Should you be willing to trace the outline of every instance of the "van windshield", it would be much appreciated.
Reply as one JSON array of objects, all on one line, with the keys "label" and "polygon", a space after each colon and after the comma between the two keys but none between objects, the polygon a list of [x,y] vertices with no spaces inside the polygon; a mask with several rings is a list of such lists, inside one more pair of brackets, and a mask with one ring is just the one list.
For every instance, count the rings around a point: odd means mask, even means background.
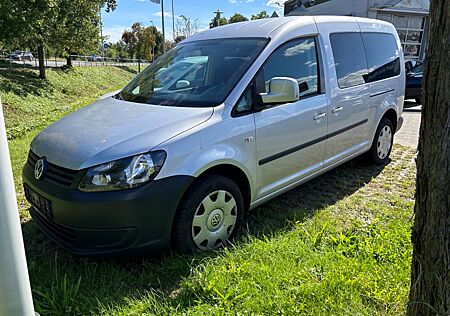
[{"label": "van windshield", "polygon": [[171,106],[194,107],[207,107],[216,106],[224,102],[226,98],[267,44],[268,39],[254,38],[234,38],[230,39],[219,39],[190,42],[180,44],[156,60],[135,78],[119,93],[117,97],[126,101]]}]

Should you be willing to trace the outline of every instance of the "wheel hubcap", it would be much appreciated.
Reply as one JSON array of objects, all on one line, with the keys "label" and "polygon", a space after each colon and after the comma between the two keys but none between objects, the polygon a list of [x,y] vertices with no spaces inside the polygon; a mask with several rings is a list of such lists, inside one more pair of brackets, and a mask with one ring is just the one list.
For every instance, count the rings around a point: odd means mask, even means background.
[{"label": "wheel hubcap", "polygon": [[378,138],[377,147],[377,154],[380,159],[385,159],[388,155],[390,151],[392,143],[392,132],[389,126],[384,126],[381,130]]},{"label": "wheel hubcap", "polygon": [[216,249],[227,242],[233,231],[237,220],[237,205],[235,199],[229,192],[223,190],[219,190],[211,193],[203,199],[197,208],[192,223],[192,237],[195,245],[202,250],[212,249]]}]

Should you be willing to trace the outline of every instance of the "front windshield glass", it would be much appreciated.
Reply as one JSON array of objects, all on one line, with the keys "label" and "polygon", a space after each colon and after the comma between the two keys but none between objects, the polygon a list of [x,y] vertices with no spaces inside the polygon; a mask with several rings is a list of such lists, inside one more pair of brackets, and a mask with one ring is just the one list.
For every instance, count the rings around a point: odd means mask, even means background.
[{"label": "front windshield glass", "polygon": [[221,104],[267,44],[268,40],[259,38],[233,38],[231,39],[219,39],[198,41],[181,44],[159,58],[128,84],[118,96],[125,101],[172,106],[199,107],[209,107]]}]

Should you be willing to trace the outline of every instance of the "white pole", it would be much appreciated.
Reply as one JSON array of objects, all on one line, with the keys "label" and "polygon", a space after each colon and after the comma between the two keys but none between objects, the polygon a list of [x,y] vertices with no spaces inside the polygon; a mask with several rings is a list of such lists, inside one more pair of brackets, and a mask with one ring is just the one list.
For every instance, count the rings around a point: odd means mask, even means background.
[{"label": "white pole", "polygon": [[0,315],[17,316],[29,316],[34,315],[34,310],[27,266],[20,222],[15,191],[8,147],[2,107],[0,99]]}]

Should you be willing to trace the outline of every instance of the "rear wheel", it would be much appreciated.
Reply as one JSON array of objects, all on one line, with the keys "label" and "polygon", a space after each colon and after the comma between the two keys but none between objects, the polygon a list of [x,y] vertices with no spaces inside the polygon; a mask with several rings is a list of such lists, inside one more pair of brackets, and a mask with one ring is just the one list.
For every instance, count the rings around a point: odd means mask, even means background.
[{"label": "rear wheel", "polygon": [[243,196],[238,186],[235,182],[228,178],[218,174],[211,174],[197,180],[189,190],[181,203],[176,216],[173,228],[173,245],[176,250],[183,253],[190,253],[197,249],[203,251],[217,249],[227,244],[236,234],[239,230],[243,217],[244,207]]},{"label": "rear wheel", "polygon": [[369,155],[371,159],[375,164],[380,165],[386,164],[388,162],[389,158],[392,148],[394,134],[394,130],[392,122],[387,118],[383,118],[380,123],[378,127],[373,141],[372,146],[369,152]]}]

